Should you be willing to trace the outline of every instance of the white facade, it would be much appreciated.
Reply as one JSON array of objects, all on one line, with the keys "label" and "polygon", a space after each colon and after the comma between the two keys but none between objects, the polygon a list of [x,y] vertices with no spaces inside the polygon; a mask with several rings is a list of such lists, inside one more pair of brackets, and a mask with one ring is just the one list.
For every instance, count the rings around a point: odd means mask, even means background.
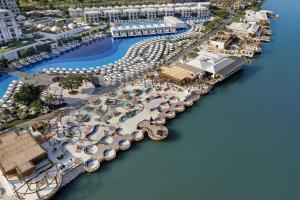
[{"label": "white facade", "polygon": [[127,17],[129,21],[130,20],[134,20],[138,19],[141,13],[141,10],[140,9],[132,8],[130,9],[124,9],[123,12],[123,17]]},{"label": "white facade", "polygon": [[92,23],[96,23],[100,21],[101,17],[101,16],[100,12],[95,10],[96,11],[92,10],[94,11],[88,11],[84,12],[84,18],[86,22]]},{"label": "white facade", "polygon": [[217,54],[205,51],[201,51],[198,57],[186,63],[187,64],[194,67],[199,69],[210,73],[214,76],[220,71],[226,67],[234,63],[235,61],[234,59],[227,57],[222,56]]},{"label": "white facade", "polygon": [[229,29],[238,34],[247,35],[257,35],[259,34],[260,26],[256,22],[242,23],[232,22],[228,27]]},{"label": "white facade", "polygon": [[206,18],[210,16],[210,13],[207,7],[201,6],[195,6],[197,7],[192,7],[193,12],[193,14],[194,12],[197,17]]},{"label": "white facade", "polygon": [[255,23],[265,22],[269,23],[269,19],[266,11],[265,10],[261,10],[257,12],[251,10],[247,10],[245,13],[245,21],[250,22],[257,22]]},{"label": "white facade", "polygon": [[159,15],[162,16],[174,16],[175,14],[175,9],[172,7],[161,7],[163,8],[159,8],[158,11]]},{"label": "white facade", "polygon": [[148,25],[144,26],[144,25],[139,26],[135,26],[117,27],[111,27],[111,33],[114,38],[128,37],[132,37],[141,36],[166,34],[176,33],[177,32],[175,27],[171,26],[168,26],[164,24],[156,24],[152,25]]},{"label": "white facade", "polygon": [[[26,50],[33,47],[33,48],[37,48],[35,47],[37,46],[48,43],[49,42],[45,42],[40,40],[32,44],[18,48],[7,51],[6,52],[0,53],[0,57],[3,58],[9,59],[7,60],[10,61],[19,59],[19,55],[18,52],[24,50]],[[52,48],[56,48],[57,47],[57,43],[50,43],[50,44]]]},{"label": "white facade", "polygon": [[84,13],[83,9],[81,8],[69,8],[68,10],[70,17],[74,18],[83,17]]},{"label": "white facade", "polygon": [[79,8],[69,8],[69,13],[70,17],[82,17],[87,15],[91,15],[90,11],[94,11],[93,12],[94,17],[90,17],[96,20],[100,20],[103,16],[107,18],[111,21],[121,20],[123,17],[131,20],[135,20],[141,18],[139,17],[144,17],[148,19],[154,19],[158,17],[171,16],[178,16],[183,18],[196,17],[208,17],[210,13],[208,9],[211,3],[205,2],[200,3],[189,3],[165,4],[143,5],[127,6],[103,7],[83,8],[85,9]]},{"label": "white facade", "polygon": [[111,9],[109,10],[105,10],[104,12],[104,16],[106,17],[111,21],[115,21],[119,20],[122,16],[122,10],[115,9]]},{"label": "white facade", "polygon": [[177,13],[181,16],[179,17],[186,18],[191,17],[192,15],[192,8],[186,6],[182,6],[182,7],[175,8],[176,12]]},{"label": "white facade", "polygon": [[157,18],[157,9],[155,8],[142,8],[141,11],[141,15],[145,16],[147,19],[153,19]]},{"label": "white facade", "polygon": [[0,9],[0,43],[5,43],[10,41],[11,40],[17,40],[21,38],[22,33],[17,24],[15,19],[15,15],[9,10],[6,10]]},{"label": "white facade", "polygon": [[17,5],[16,0],[0,0],[0,9],[4,9],[12,11],[15,15],[19,15],[20,14],[20,10]]},{"label": "white facade", "polygon": [[44,37],[52,40],[57,41],[61,39],[62,39],[74,36],[74,35],[82,32],[85,30],[81,27],[77,27],[79,28],[76,28],[66,31],[55,33],[42,32],[38,32],[38,34],[44,36]]}]

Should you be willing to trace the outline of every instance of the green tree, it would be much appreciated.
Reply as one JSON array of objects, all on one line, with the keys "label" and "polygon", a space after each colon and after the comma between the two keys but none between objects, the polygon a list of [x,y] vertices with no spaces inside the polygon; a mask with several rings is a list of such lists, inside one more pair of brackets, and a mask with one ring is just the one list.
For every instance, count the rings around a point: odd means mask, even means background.
[{"label": "green tree", "polygon": [[7,67],[7,62],[9,61],[5,58],[0,58],[0,67]]},{"label": "green tree", "polygon": [[54,6],[52,2],[49,2],[49,6],[48,6],[50,10],[53,10],[54,8]]},{"label": "green tree", "polygon": [[15,102],[20,103],[24,105],[28,106],[33,102],[39,98],[40,94],[40,88],[37,86],[30,84],[25,84],[27,85],[23,85],[20,89],[20,91],[15,94],[14,97]]},{"label": "green tree", "polygon": [[44,101],[47,105],[51,105],[56,99],[52,94],[50,94],[46,96],[44,100]]},{"label": "green tree", "polygon": [[59,84],[59,86],[63,88],[64,89],[70,90],[69,94],[75,94],[77,89],[81,86],[82,86],[83,82],[83,77],[80,75],[75,74],[71,74],[67,76],[68,77],[63,78]]},{"label": "green tree", "polygon": [[2,111],[0,114],[0,119],[2,120],[6,120],[8,116],[12,114],[11,110],[10,110],[6,108],[3,110]]},{"label": "green tree", "polygon": [[50,52],[51,50],[51,45],[47,43],[48,44],[44,44],[36,46],[37,52],[42,52],[43,51]]},{"label": "green tree", "polygon": [[26,50],[23,50],[19,51],[19,54],[20,58],[23,58],[34,55],[35,53],[36,55],[36,50],[32,47]]},{"label": "green tree", "polygon": [[41,100],[37,100],[33,101],[33,103],[31,105],[31,107],[35,109],[35,111],[40,112],[42,111],[44,104]]}]

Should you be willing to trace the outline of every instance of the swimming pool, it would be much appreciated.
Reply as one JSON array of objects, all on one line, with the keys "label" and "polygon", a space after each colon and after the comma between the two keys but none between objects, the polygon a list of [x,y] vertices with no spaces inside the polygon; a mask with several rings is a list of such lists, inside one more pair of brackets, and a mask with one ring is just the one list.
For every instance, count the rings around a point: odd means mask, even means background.
[{"label": "swimming pool", "polygon": [[129,22],[121,24],[116,25],[119,27],[132,26],[148,25],[158,24],[162,24],[162,21],[145,21],[143,22]]},{"label": "swimming pool", "polygon": [[2,97],[6,91],[10,83],[15,80],[19,80],[19,78],[15,76],[4,74],[6,75],[0,75],[0,97]]},{"label": "swimming pool", "polygon": [[[27,67],[22,68],[21,71],[29,74],[33,74],[43,70],[43,69],[47,69],[59,67],[69,68],[73,69],[80,68],[86,68],[100,66],[115,62],[122,58],[126,53],[130,47],[139,42],[143,40],[150,39],[158,36],[136,37],[114,39],[110,36],[103,39],[95,41],[91,43],[80,47],[71,51],[49,60],[34,64]],[[9,85],[13,80],[17,80],[20,78],[9,75],[0,75],[0,98],[2,97]],[[189,29],[182,29],[184,30],[179,30],[176,34],[170,35],[159,36],[160,37],[171,37],[177,34],[182,33],[187,31]]]}]

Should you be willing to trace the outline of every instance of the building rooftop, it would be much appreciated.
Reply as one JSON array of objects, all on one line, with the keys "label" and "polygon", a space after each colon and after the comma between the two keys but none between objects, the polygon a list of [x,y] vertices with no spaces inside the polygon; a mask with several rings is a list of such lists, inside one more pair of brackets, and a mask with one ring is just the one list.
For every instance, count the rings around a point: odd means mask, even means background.
[{"label": "building rooftop", "polygon": [[244,23],[238,22],[235,22],[231,23],[228,27],[229,29],[237,31],[246,32],[250,34],[254,34],[259,30],[260,26],[254,22]]},{"label": "building rooftop", "polygon": [[215,41],[226,42],[233,38],[234,35],[232,34],[227,33],[223,32],[218,32],[217,34],[212,37],[211,38],[212,41]]},{"label": "building rooftop", "polygon": [[191,80],[195,78],[196,76],[196,74],[189,70],[188,69],[188,68],[192,67],[185,64],[178,64],[178,65],[171,67],[161,67],[160,69],[162,74],[171,78],[179,82],[183,81],[184,80],[189,79]]},{"label": "building rooftop", "polygon": [[9,174],[22,175],[27,174],[31,172],[35,169],[34,165],[34,161],[47,156],[47,153],[41,146],[33,137],[30,133],[26,133],[19,136],[16,132],[12,132],[7,134],[0,137],[0,166],[4,174]]},{"label": "building rooftop", "polygon": [[234,57],[224,57],[220,55],[209,52],[203,51],[201,51],[198,57],[193,60],[190,61],[186,64],[192,66],[201,70],[203,70],[212,74],[218,74],[224,76],[228,75],[232,70],[237,68],[246,63],[247,62],[243,59],[238,58]]}]

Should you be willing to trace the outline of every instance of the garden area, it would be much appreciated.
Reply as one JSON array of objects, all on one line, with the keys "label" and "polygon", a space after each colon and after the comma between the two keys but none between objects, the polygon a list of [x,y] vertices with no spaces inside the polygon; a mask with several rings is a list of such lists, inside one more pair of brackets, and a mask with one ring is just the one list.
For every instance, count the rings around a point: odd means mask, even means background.
[{"label": "garden area", "polygon": [[0,49],[0,53],[4,53],[4,52],[19,48],[25,46],[35,43],[35,40],[31,38],[25,38],[27,39],[23,39],[11,41],[7,43],[0,46],[1,47]]},{"label": "garden area", "polygon": [[14,126],[25,122],[47,113],[49,112],[52,104],[55,100],[53,96],[46,96],[42,101],[40,97],[42,89],[40,86],[36,86],[29,84],[25,84],[19,88],[17,92],[15,92],[10,100],[6,101],[7,103],[1,107],[0,112],[0,130],[2,129],[9,128]]}]

